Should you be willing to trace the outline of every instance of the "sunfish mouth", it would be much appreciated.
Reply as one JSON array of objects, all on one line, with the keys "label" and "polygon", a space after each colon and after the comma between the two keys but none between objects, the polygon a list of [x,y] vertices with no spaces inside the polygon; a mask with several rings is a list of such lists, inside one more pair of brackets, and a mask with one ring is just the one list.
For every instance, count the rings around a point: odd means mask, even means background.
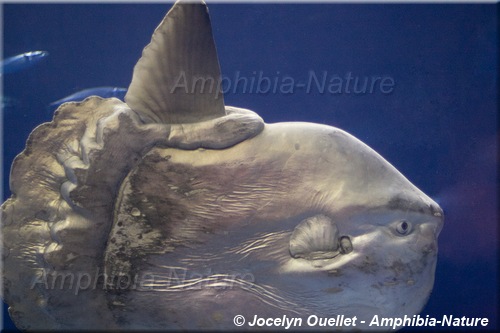
[{"label": "sunfish mouth", "polygon": [[337,224],[328,217],[324,215],[317,215],[303,220],[294,230],[290,239],[290,244],[289,248],[290,254],[294,259],[303,258],[308,260],[331,259],[343,254],[347,254],[352,252],[353,248],[351,240],[349,236],[340,234]]}]

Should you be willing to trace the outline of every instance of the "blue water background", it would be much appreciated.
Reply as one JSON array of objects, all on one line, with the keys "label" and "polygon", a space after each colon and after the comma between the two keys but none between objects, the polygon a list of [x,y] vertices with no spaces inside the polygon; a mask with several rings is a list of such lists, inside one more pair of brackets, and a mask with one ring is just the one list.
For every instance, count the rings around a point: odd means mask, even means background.
[{"label": "blue water background", "polygon": [[[297,82],[306,82],[310,71],[343,77],[350,73],[357,77],[388,76],[395,80],[393,93],[335,94],[297,88],[294,93],[237,91],[225,95],[226,104],[255,110],[268,122],[305,121],[332,125],[348,131],[376,150],[417,186],[440,203],[447,216],[439,241],[440,250],[434,290],[422,314],[438,318],[447,315],[490,318],[489,330],[497,327],[498,300],[497,159],[498,128],[497,123],[497,5],[445,5],[263,4],[211,4],[209,8],[223,74],[232,79],[239,70],[241,76],[258,77],[258,73],[271,78],[291,77]],[[27,137],[34,127],[51,119],[51,111],[46,108],[49,103],[82,89],[99,86],[128,86],[134,65],[155,28],[171,4],[140,5],[132,4],[79,5],[71,4],[7,4],[3,6],[4,41],[3,50],[6,57],[33,50],[48,50],[51,56],[30,70],[4,76],[4,94],[10,98],[4,112],[3,150],[3,200],[9,197],[8,176],[13,157],[23,150]],[[4,307],[4,328],[13,328]]]}]

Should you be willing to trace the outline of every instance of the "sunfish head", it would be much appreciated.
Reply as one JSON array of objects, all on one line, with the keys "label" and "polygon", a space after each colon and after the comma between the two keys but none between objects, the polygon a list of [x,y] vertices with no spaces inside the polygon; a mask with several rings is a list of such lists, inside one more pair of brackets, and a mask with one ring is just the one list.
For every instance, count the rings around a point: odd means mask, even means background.
[{"label": "sunfish head", "polygon": [[[311,313],[324,315],[341,314],[353,316],[369,321],[375,315],[390,317],[410,316],[419,313],[427,301],[433,287],[438,248],[437,239],[443,225],[443,212],[439,205],[412,184],[398,171],[378,154],[359,140],[343,131],[327,126],[300,124],[294,126],[276,123],[276,129],[289,143],[291,153],[280,168],[283,183],[295,184],[282,201],[273,206],[276,210],[287,210],[296,216],[279,221],[284,229],[293,229],[293,233],[283,234],[279,241],[274,239],[269,247],[254,248],[264,260],[274,257],[279,263],[271,283],[279,290],[286,290],[287,297]],[[275,145],[280,145],[278,138],[274,138]]]}]

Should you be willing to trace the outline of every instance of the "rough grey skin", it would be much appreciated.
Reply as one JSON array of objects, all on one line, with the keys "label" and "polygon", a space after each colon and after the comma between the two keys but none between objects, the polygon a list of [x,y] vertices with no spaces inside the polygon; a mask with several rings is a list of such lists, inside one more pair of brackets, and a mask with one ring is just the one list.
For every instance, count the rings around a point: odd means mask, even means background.
[{"label": "rough grey skin", "polygon": [[[251,321],[254,315],[265,317],[352,316],[369,321],[372,316],[400,317],[420,313],[432,290],[437,254],[437,238],[444,222],[442,210],[378,154],[350,134],[332,127],[307,123],[266,124],[252,111],[225,106],[219,91],[171,93],[172,77],[184,72],[189,80],[195,76],[221,77],[205,4],[176,3],[156,30],[137,65],[125,101],[91,97],[80,103],[66,103],[59,108],[52,122],[38,126],[30,136],[25,150],[16,159],[11,170],[12,197],[2,205],[4,299],[17,326],[24,329],[234,329],[233,316],[240,315]],[[359,325],[344,329],[367,329]]]}]

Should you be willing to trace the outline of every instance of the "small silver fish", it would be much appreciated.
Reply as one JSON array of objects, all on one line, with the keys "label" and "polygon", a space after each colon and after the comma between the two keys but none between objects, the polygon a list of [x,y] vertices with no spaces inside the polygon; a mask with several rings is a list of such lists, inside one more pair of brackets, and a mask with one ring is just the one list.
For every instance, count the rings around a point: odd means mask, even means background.
[{"label": "small silver fish", "polygon": [[81,101],[90,96],[97,96],[105,98],[115,97],[123,101],[125,95],[127,91],[127,88],[106,86],[100,87],[90,88],[82,90],[70,95],[51,103],[50,107],[58,108],[62,104],[67,102],[76,101]]},{"label": "small silver fish", "polygon": [[50,54],[46,51],[32,51],[10,57],[0,62],[3,74],[8,74],[25,70],[31,67],[45,58]]}]

